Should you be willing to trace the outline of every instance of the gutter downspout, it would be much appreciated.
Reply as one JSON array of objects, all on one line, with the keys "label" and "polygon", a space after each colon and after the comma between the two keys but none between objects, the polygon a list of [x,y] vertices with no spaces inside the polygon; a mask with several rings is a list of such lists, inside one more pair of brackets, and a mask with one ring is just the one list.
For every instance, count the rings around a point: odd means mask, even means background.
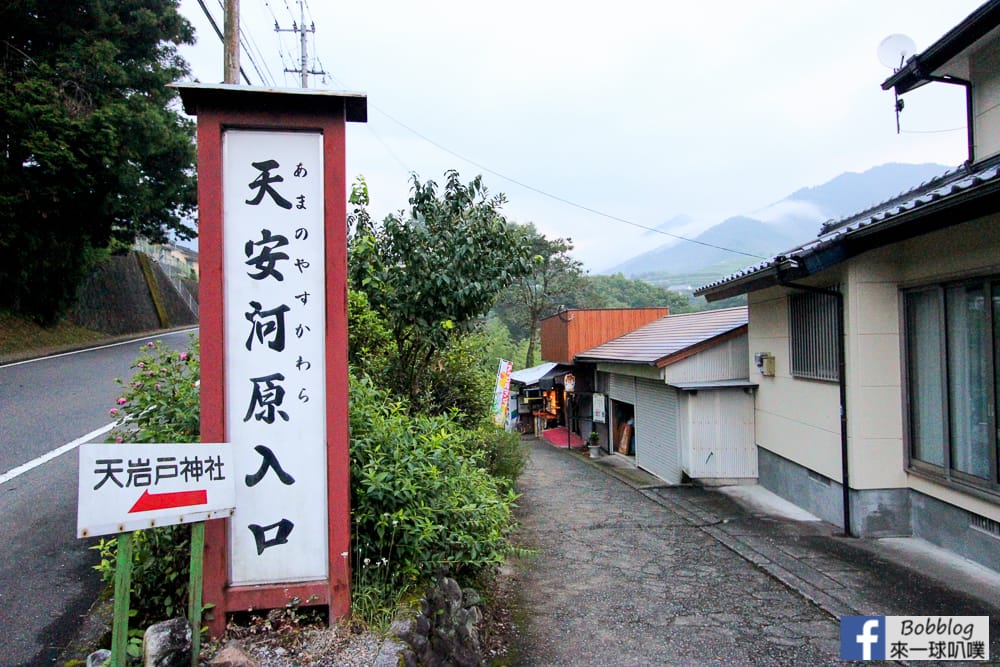
[{"label": "gutter downspout", "polygon": [[851,527],[851,520],[849,486],[847,389],[845,350],[844,298],[840,291],[822,288],[785,281],[781,275],[780,265],[775,267],[775,273],[778,284],[782,286],[803,291],[826,295],[835,297],[837,301],[837,329],[838,373],[839,397],[842,481],[842,496],[844,533],[845,537],[855,537]]}]

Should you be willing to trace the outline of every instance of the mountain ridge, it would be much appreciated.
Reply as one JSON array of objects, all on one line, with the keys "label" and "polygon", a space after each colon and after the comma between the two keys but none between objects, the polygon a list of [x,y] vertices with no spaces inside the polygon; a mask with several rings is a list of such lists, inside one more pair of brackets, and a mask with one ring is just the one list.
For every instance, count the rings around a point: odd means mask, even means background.
[{"label": "mountain ridge", "polygon": [[[819,185],[800,188],[784,198],[748,214],[731,216],[701,232],[692,239],[700,243],[670,241],[598,273],[605,274],[621,273],[628,277],[637,277],[658,284],[684,282],[683,278],[693,273],[701,277],[720,278],[732,271],[738,260],[745,259],[744,267],[816,237],[823,223],[844,218],[892,198],[946,172],[950,167],[933,163],[910,164],[900,163],[886,163],[861,172],[845,172]],[[677,221],[690,217],[679,213],[659,227],[676,227]],[[711,270],[717,265],[719,274]]]}]

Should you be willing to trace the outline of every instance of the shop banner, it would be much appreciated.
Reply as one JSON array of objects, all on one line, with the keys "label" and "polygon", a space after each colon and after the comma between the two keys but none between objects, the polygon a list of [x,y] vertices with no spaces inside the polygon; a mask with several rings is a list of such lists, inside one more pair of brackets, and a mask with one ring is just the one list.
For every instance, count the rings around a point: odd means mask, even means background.
[{"label": "shop banner", "polygon": [[501,359],[499,363],[495,388],[492,410],[494,423],[499,426],[505,426],[507,421],[507,415],[509,407],[510,385],[511,374],[513,369],[513,365],[511,361]]},{"label": "shop banner", "polygon": [[593,417],[592,421],[595,423],[606,423],[606,408],[605,395],[602,393],[595,393],[592,395]]}]

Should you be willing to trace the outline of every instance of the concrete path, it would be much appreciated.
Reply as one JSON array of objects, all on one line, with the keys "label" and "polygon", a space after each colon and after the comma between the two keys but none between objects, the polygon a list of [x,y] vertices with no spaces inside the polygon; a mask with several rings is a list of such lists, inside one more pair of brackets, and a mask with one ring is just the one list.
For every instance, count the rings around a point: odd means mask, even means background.
[{"label": "concrete path", "polygon": [[[991,615],[991,656],[1000,656],[1000,611],[997,606],[895,563],[889,551],[867,541],[836,538],[837,528],[821,522],[802,522],[772,517],[746,508],[720,492],[688,487],[667,487],[640,470],[608,465],[616,456],[595,464],[577,453],[535,441],[530,462],[521,480],[519,544],[538,551],[533,557],[522,559],[514,570],[521,596],[519,618],[521,645],[511,664],[556,666],[681,665],[839,665],[839,614],[916,615]],[[978,581],[971,587],[1000,602],[1000,577],[991,582]]]}]

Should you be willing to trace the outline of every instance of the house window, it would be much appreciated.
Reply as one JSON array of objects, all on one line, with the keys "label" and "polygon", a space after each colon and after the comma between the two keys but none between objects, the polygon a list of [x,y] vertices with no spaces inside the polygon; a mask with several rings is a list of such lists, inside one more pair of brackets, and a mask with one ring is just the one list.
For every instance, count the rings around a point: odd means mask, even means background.
[{"label": "house window", "polygon": [[790,346],[790,366],[792,376],[811,379],[835,381],[839,379],[837,332],[837,318],[838,298],[833,295],[809,292],[791,294],[789,298]]},{"label": "house window", "polygon": [[994,279],[922,288],[903,292],[907,406],[907,430],[911,467],[939,475],[948,480],[973,484],[1000,491],[997,472],[998,437],[996,421],[1000,354],[1000,281]]}]

